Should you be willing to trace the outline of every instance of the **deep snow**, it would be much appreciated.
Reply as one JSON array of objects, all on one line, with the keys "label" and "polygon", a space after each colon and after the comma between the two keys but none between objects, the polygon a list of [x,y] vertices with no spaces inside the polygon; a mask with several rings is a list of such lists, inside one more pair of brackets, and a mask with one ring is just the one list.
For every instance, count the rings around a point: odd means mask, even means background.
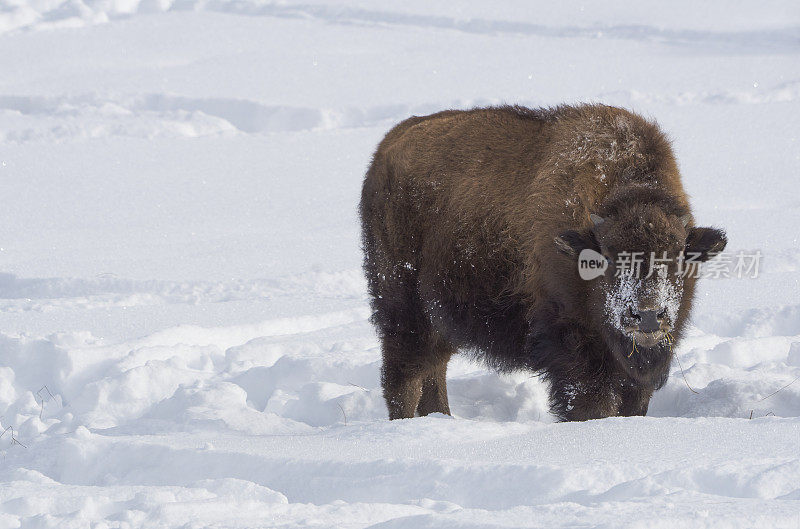
[{"label": "deep snow", "polygon": [[[800,380],[799,241],[800,7],[794,2],[477,2],[294,2],[166,0],[0,0],[0,426],[0,527],[800,527]],[[379,355],[361,276],[356,205],[363,173],[376,144],[392,124],[412,114],[501,102],[547,105],[595,100],[622,105],[657,119],[672,138],[699,223],[726,227],[731,251],[760,249],[764,257],[758,279],[703,280],[691,329],[666,387],[655,395],[648,416],[556,425],[546,409],[546,387],[527,372],[502,377],[462,357],[451,362],[448,385],[454,417],[435,416],[388,423],[379,388]]]}]

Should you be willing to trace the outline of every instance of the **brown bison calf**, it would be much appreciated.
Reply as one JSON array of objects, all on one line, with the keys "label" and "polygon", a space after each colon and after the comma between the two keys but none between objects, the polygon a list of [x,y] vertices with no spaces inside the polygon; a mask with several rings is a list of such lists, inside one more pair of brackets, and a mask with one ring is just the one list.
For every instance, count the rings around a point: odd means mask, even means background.
[{"label": "brown bison calf", "polygon": [[[406,120],[390,131],[379,145],[364,181],[360,206],[366,275],[383,353],[382,386],[391,419],[449,411],[446,389],[447,361],[460,347],[502,371],[525,369],[542,374],[549,383],[551,411],[562,420],[581,420],[619,415],[645,415],[653,391],[664,385],[671,361],[673,340],[679,340],[689,314],[695,286],[694,274],[686,274],[686,254],[702,262],[726,246],[725,234],[717,229],[695,227],[669,142],[656,125],[624,109],[598,105],[580,105],[537,110],[507,107],[442,112]],[[578,260],[595,270],[597,277],[582,279]]]}]

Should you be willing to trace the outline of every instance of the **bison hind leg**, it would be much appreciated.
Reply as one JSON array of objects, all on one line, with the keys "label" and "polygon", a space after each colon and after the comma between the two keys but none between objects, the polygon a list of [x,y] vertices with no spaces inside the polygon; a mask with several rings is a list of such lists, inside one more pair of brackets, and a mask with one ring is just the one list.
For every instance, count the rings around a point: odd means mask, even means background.
[{"label": "bison hind leg", "polygon": [[392,311],[390,315],[383,307],[377,306],[375,319],[380,329],[383,361],[381,379],[385,399],[390,419],[407,418],[413,417],[417,411],[421,416],[436,412],[450,414],[446,386],[447,362],[456,350],[433,329],[423,310],[412,310]]},{"label": "bison hind leg", "polygon": [[390,419],[407,418],[413,417],[416,411],[421,416],[437,412],[450,415],[446,384],[446,371],[448,360],[455,350],[436,336],[411,334],[405,334],[405,340],[401,335],[383,336],[383,361],[381,381]]},{"label": "bison hind leg", "polygon": [[446,344],[436,344],[441,349],[434,352],[434,357],[439,361],[431,367],[428,373],[424,376],[422,384],[422,392],[417,409],[418,414],[422,416],[434,413],[441,413],[450,415],[450,411],[447,393],[446,380],[446,373],[448,361],[454,350]]},{"label": "bison hind leg", "polygon": [[420,377],[401,369],[384,360],[381,377],[384,395],[390,419],[412,418],[422,394],[422,381]]}]

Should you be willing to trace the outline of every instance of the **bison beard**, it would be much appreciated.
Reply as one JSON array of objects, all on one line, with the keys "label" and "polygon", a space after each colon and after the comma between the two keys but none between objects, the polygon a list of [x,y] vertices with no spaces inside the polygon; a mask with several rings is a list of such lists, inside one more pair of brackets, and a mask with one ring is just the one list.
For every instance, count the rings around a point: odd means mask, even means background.
[{"label": "bison beard", "polygon": [[[390,131],[378,147],[364,181],[360,206],[366,274],[383,355],[382,382],[390,419],[449,412],[446,388],[447,360],[461,348],[502,371],[524,369],[542,374],[550,383],[551,410],[562,420],[582,420],[619,415],[645,415],[652,392],[665,383],[673,353],[667,338],[679,340],[691,308],[695,279],[675,274],[678,260],[685,252],[697,253],[701,262],[725,248],[725,234],[717,229],[693,227],[690,208],[668,140],[655,124],[623,109],[599,105],[583,105],[534,110],[516,106],[445,112],[407,119]],[[643,252],[641,271],[629,277],[615,277],[615,265],[598,278],[585,281],[578,275],[577,256],[588,247],[618,265],[625,252]],[[652,255],[668,258],[656,267]]]}]

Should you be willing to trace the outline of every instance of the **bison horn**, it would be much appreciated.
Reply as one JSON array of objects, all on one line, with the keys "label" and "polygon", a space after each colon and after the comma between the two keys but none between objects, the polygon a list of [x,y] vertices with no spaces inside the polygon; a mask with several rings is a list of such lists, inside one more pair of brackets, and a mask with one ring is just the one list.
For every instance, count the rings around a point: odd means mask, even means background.
[{"label": "bison horn", "polygon": [[680,219],[684,227],[686,227],[689,223],[691,219],[691,215],[689,214],[687,214],[682,216],[681,215]]},{"label": "bison horn", "polygon": [[589,216],[593,223],[596,228],[598,226],[605,222],[605,219],[600,216],[593,213],[592,212]]}]

